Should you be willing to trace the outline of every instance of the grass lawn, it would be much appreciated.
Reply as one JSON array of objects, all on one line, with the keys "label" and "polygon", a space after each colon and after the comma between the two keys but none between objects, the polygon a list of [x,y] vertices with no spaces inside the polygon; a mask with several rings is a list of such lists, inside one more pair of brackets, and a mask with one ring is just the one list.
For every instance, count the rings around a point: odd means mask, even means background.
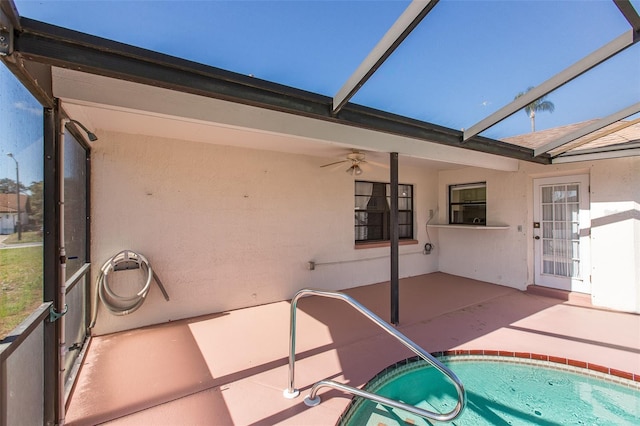
[{"label": "grass lawn", "polygon": [[22,232],[21,239],[22,240],[18,240],[18,236],[17,233],[12,234],[2,242],[6,245],[25,243],[42,242],[43,240],[41,233],[34,231],[30,231],[28,232]]},{"label": "grass lawn", "polygon": [[42,303],[43,281],[43,246],[34,247],[14,248],[0,250],[0,338],[1,340]]}]

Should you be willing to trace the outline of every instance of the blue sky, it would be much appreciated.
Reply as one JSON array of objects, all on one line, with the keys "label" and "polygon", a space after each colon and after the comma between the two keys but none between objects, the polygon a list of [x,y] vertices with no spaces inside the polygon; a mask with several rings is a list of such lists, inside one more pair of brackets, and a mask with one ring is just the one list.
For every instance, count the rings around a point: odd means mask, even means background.
[{"label": "blue sky", "polygon": [[[540,83],[631,28],[612,1],[458,1],[442,0],[354,98],[353,102],[454,128],[467,128],[512,100],[516,94]],[[410,2],[399,0],[363,1],[158,1],[49,1],[15,0],[18,10],[24,16],[233,71],[323,94],[333,96]],[[606,116],[640,100],[640,46],[635,46],[548,96],[555,105],[555,113],[539,113],[536,123],[539,130]],[[520,111],[485,134],[497,138],[529,132],[529,119]]]},{"label": "blue sky", "polygon": [[7,69],[4,65],[0,65],[0,118],[0,170],[0,179],[7,178],[16,181],[16,162],[6,154],[12,153],[19,164],[20,183],[27,187],[33,182],[43,181],[43,110],[41,106]]}]

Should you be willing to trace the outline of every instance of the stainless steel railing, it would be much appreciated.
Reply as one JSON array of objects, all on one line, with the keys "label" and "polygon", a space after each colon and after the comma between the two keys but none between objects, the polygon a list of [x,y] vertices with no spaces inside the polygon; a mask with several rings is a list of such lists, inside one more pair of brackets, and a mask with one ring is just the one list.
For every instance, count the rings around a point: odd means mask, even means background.
[{"label": "stainless steel railing", "polygon": [[320,404],[320,397],[316,394],[321,387],[330,387],[354,394],[354,395],[369,399],[381,404],[404,410],[427,419],[439,421],[450,421],[459,416],[466,404],[466,393],[463,385],[456,375],[439,361],[375,314],[354,299],[343,293],[309,289],[302,289],[296,293],[291,303],[289,347],[289,377],[288,387],[283,393],[286,398],[296,398],[300,392],[294,387],[295,372],[296,315],[298,301],[301,297],[312,295],[342,300],[353,307],[388,333],[421,358],[447,376],[454,386],[458,396],[458,402],[452,411],[444,414],[423,409],[340,383],[330,380],[322,380],[314,384],[309,395],[305,400],[305,405],[314,406]]}]

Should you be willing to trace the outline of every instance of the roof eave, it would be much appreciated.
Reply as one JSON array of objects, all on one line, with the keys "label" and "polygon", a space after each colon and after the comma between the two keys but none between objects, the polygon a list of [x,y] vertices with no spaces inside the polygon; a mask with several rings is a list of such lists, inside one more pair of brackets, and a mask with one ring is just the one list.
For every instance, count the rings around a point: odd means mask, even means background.
[{"label": "roof eave", "polygon": [[324,120],[461,148],[527,161],[544,164],[552,163],[548,155],[534,156],[534,150],[483,137],[476,136],[462,143],[463,133],[456,130],[362,106],[349,103],[336,115],[331,113],[333,98],[205,65],[90,35],[26,18],[20,18],[21,31],[16,31],[14,44],[15,54],[25,61],[72,69],[85,72],[248,105]]}]

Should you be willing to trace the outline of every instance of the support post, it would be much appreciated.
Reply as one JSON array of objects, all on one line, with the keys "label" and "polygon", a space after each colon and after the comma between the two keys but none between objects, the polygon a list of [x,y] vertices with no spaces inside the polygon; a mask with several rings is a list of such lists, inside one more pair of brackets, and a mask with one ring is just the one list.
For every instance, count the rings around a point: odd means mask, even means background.
[{"label": "support post", "polygon": [[390,281],[391,293],[391,323],[395,325],[399,325],[399,249],[398,206],[398,153],[390,153],[390,196],[391,200],[390,211],[390,247],[391,251],[390,256],[391,266],[390,270],[391,277]]},{"label": "support post", "polygon": [[[59,175],[61,172],[58,161],[59,151],[59,132],[58,107],[56,102],[55,108],[45,108],[44,113],[44,196],[44,296],[44,301],[53,302],[54,306],[58,306],[59,292],[59,249],[60,231],[58,226],[60,219],[60,192],[58,183],[60,179]],[[57,425],[59,392],[58,381],[58,322],[44,321],[44,404],[43,423],[48,426]]]}]

